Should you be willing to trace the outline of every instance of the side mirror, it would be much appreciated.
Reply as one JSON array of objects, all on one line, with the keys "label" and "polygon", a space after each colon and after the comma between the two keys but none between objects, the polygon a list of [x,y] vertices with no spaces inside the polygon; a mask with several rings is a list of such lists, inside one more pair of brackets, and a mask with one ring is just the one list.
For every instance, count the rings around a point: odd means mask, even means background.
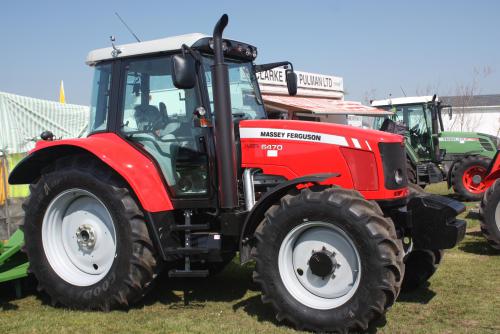
[{"label": "side mirror", "polygon": [[174,86],[179,89],[190,89],[196,86],[196,71],[195,62],[191,55],[174,55],[172,58],[172,77]]},{"label": "side mirror", "polygon": [[448,113],[449,119],[450,121],[452,119],[453,111],[451,106],[450,105]]},{"label": "side mirror", "polygon": [[292,70],[291,69],[287,69],[286,72],[286,80],[288,92],[290,96],[295,96],[297,93],[297,77],[296,73]]}]

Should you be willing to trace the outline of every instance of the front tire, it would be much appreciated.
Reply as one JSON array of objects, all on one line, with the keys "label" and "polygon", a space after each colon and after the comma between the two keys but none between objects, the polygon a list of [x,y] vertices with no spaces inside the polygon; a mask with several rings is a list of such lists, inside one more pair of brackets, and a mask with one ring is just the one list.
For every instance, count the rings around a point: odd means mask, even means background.
[{"label": "front tire", "polygon": [[62,158],[51,171],[44,172],[39,180],[30,187],[31,193],[24,206],[26,212],[24,226],[26,250],[30,264],[30,270],[36,277],[39,283],[39,290],[44,290],[51,298],[53,304],[59,304],[76,309],[99,309],[106,310],[126,306],[140,299],[155,277],[159,262],[145,222],[143,214],[124,183],[101,163],[93,160],[81,158]]},{"label": "front tire", "polygon": [[402,291],[412,291],[424,285],[433,275],[436,271],[444,255],[444,250],[436,250],[418,249],[410,252],[405,259],[405,273],[402,286]]},{"label": "front tire", "polygon": [[253,279],[261,285],[263,302],[271,304],[277,313],[277,320],[286,320],[298,328],[316,331],[327,331],[346,332],[350,330],[366,330],[371,323],[384,315],[386,311],[395,301],[399,293],[404,271],[402,244],[397,238],[394,226],[390,219],[384,218],[377,205],[365,200],[355,191],[338,188],[329,188],[321,191],[304,189],[295,195],[288,195],[281,199],[280,203],[271,207],[256,232],[257,244],[254,254],[256,265]]},{"label": "front tire", "polygon": [[482,156],[469,156],[455,163],[451,173],[451,183],[454,191],[464,199],[470,201],[480,201],[486,189],[486,187],[482,181],[486,177],[488,168],[491,160]]},{"label": "front tire", "polygon": [[497,179],[485,193],[480,208],[480,212],[482,216],[481,223],[481,230],[483,235],[491,246],[500,251],[500,179]]}]

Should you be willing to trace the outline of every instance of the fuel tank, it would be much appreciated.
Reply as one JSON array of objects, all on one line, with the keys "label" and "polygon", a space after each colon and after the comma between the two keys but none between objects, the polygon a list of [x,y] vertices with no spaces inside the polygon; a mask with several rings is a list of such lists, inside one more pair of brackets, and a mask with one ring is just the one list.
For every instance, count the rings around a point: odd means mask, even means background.
[{"label": "fuel tank", "polygon": [[248,120],[240,122],[239,128],[242,156],[242,167],[260,169],[263,174],[278,175],[291,179],[308,175],[324,173],[333,173],[340,174],[331,183],[347,188],[356,189],[362,193],[365,198],[377,200],[390,200],[404,197],[408,195],[405,161],[404,141],[402,136],[379,131],[362,129],[344,125],[293,120]]}]

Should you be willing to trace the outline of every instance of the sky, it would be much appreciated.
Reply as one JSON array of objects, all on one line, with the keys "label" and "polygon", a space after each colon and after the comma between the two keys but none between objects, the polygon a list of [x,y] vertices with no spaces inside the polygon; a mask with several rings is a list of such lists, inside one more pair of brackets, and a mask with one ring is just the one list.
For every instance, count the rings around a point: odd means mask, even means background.
[{"label": "sky", "polygon": [[93,1],[18,1],[2,1],[0,13],[0,91],[52,100],[58,100],[60,80],[64,80],[67,103],[88,105],[90,98],[92,69],[85,65],[85,57],[90,50],[110,46],[109,35],[115,35],[118,44],[133,42],[133,38],[114,14],[116,10],[142,40],[146,40],[193,32],[211,34],[214,24],[224,12],[230,16],[225,36],[250,43],[259,49],[258,63],[289,60],[297,70],[340,76],[344,79],[345,99],[365,102],[366,98],[384,98],[391,96],[426,94],[453,95],[462,87],[471,87],[479,94],[500,93],[500,1],[421,1],[312,1],[167,1]]}]

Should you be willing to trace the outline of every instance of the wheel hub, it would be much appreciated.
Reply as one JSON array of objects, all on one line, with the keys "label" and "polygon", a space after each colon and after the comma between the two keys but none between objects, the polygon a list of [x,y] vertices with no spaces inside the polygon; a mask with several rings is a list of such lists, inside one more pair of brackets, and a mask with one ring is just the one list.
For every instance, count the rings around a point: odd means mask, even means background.
[{"label": "wheel hub", "polygon": [[82,224],[84,225],[79,226],[76,232],[77,242],[80,248],[90,251],[93,249],[96,243],[96,234],[94,230],[91,225],[86,224]]},{"label": "wheel hub", "polygon": [[310,269],[313,274],[322,278],[323,279],[333,274],[338,265],[338,264],[335,258],[335,253],[329,251],[324,247],[319,251],[314,251],[308,262]]},{"label": "wheel hub", "polygon": [[481,183],[482,179],[481,175],[477,175],[477,174],[473,176],[472,179],[473,183],[476,184],[476,185]]}]

